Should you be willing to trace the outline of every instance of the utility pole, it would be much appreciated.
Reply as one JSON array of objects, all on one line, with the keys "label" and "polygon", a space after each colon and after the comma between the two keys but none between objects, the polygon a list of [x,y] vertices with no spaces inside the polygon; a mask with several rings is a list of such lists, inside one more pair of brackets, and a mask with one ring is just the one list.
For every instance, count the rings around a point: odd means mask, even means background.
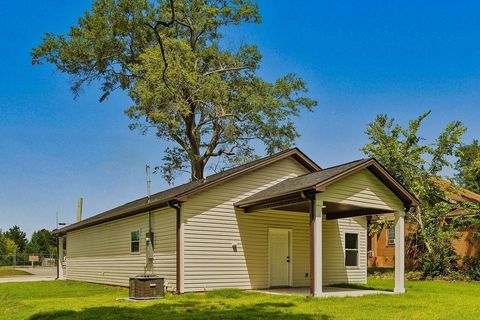
[{"label": "utility pole", "polygon": [[82,220],[83,206],[83,199],[81,196],[78,200],[77,207],[77,218],[76,222],[80,222]]}]

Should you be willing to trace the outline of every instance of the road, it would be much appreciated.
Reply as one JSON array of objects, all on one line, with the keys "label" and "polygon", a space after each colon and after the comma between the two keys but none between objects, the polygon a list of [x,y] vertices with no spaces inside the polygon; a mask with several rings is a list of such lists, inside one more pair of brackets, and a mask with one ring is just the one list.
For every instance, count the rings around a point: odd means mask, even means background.
[{"label": "road", "polygon": [[30,273],[33,275],[4,277],[0,277],[0,283],[19,282],[47,281],[55,280],[56,276],[56,268],[46,267],[38,267],[34,268],[28,267],[26,268],[17,268],[18,270],[22,270]]}]

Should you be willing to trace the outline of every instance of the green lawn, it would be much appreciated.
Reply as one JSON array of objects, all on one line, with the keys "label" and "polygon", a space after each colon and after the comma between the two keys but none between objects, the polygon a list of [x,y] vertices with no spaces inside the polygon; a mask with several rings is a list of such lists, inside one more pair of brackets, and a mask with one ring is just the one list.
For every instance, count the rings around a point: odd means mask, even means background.
[{"label": "green lawn", "polygon": [[4,277],[17,276],[31,275],[31,273],[22,270],[18,270],[11,267],[0,267],[0,277]]},{"label": "green lawn", "polygon": [[[321,319],[480,319],[480,283],[445,282],[441,281],[417,281],[407,282],[408,293],[403,295],[381,295],[352,298],[339,298],[319,299],[285,296],[274,296],[251,292],[243,292],[232,290],[213,291],[205,294],[187,294],[179,296],[169,296],[165,299],[147,302],[132,302],[115,300],[128,294],[126,289],[76,282],[57,281],[53,282],[19,283],[0,284],[0,319],[33,319],[37,320],[80,319],[108,320],[113,319],[173,319],[204,319],[208,320],[225,319],[278,319],[282,320]],[[372,279],[367,286],[382,289],[389,289],[393,287],[393,280]]]}]

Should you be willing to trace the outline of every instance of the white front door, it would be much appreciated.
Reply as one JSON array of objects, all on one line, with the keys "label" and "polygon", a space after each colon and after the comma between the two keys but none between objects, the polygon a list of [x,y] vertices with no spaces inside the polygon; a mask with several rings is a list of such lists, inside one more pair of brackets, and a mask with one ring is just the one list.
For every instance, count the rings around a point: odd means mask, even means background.
[{"label": "white front door", "polygon": [[291,263],[290,248],[291,231],[284,229],[269,229],[269,259],[270,281],[270,287],[284,287],[290,285],[290,267]]}]

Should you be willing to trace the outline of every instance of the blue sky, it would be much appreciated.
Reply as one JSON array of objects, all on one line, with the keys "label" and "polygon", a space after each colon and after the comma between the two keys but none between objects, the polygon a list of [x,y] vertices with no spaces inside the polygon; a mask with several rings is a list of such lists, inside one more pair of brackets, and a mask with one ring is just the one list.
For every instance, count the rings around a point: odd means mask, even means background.
[{"label": "blue sky", "polygon": [[[480,26],[478,19],[480,3],[465,1],[455,4],[449,1],[259,1],[263,24],[230,29],[226,37],[227,46],[245,42],[258,44],[263,56],[261,75],[270,81],[291,71],[306,79],[311,95],[320,102],[314,113],[304,113],[297,121],[299,131],[303,136],[295,143],[323,167],[363,157],[359,150],[366,142],[363,132],[367,124],[379,113],[387,113],[403,123],[430,109],[434,112],[425,123],[423,134],[426,138],[434,138],[450,120],[462,120],[468,128],[465,142],[480,136]],[[84,196],[84,215],[89,216],[144,195],[145,191],[144,167],[146,163],[159,164],[164,144],[151,136],[143,136],[128,130],[128,120],[123,111],[129,104],[127,97],[119,92],[103,103],[98,103],[99,92],[94,87],[86,89],[76,101],[69,90],[69,79],[49,66],[32,67],[29,52],[38,44],[44,32],[64,33],[90,5],[88,1],[46,1],[12,1],[3,5],[0,14],[0,27],[2,71],[0,77],[0,230],[17,224],[29,233],[39,228],[54,228],[56,211],[64,222],[74,222],[77,197]],[[159,176],[153,176],[152,187],[155,192],[167,186]]]}]

